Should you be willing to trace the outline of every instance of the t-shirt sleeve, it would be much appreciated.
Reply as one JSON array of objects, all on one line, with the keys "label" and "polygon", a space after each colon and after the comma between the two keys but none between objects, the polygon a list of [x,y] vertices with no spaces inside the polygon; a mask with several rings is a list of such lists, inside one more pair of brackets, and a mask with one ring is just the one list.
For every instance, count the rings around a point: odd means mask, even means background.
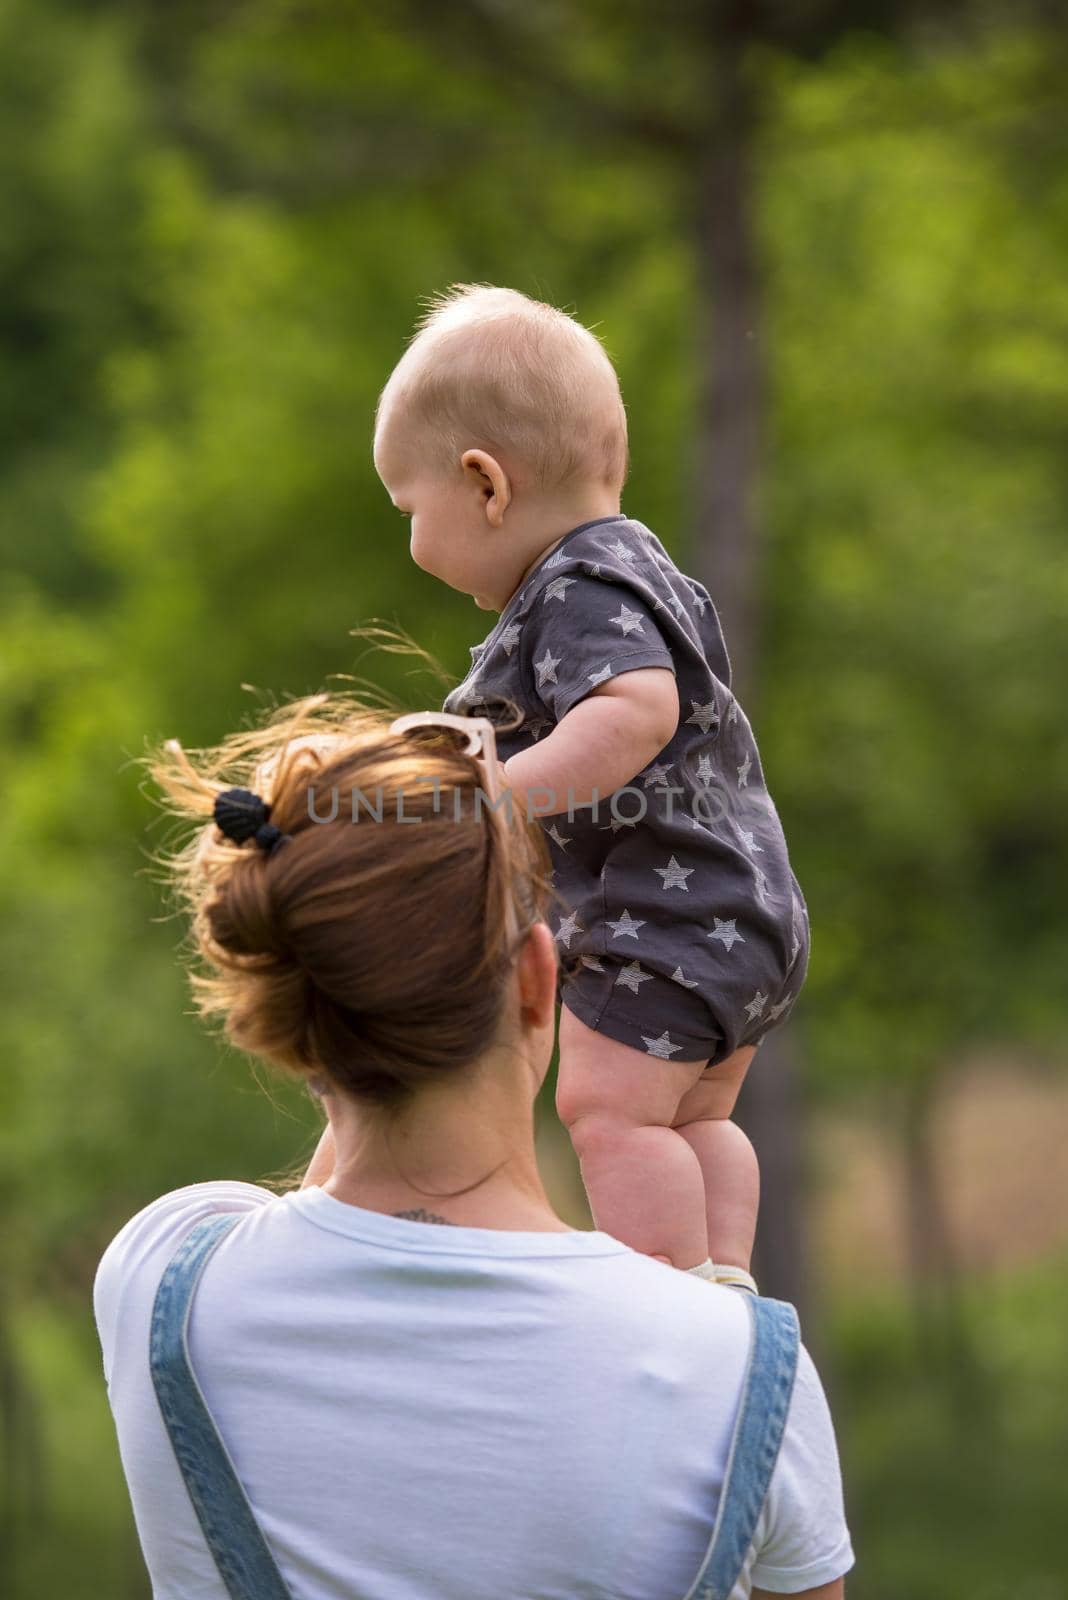
[{"label": "t-shirt sleeve", "polygon": [[140,1272],[152,1275],[152,1281],[157,1283],[166,1264],[183,1237],[199,1222],[210,1215],[251,1210],[276,1198],[273,1192],[239,1180],[223,1180],[194,1184],[165,1194],[136,1213],[110,1242],[99,1261],[93,1284],[94,1313],[102,1351],[105,1378],[109,1386],[118,1319],[123,1296]]},{"label": "t-shirt sleeve", "polygon": [[840,1466],[832,1420],[819,1376],[806,1349],[802,1347],[783,1441],[753,1541],[757,1552],[750,1574],[753,1587],[775,1593],[795,1593],[827,1584],[849,1572],[855,1561],[844,1511]]},{"label": "t-shirt sleeve", "polygon": [[558,721],[601,683],[628,671],[651,666],[675,670],[671,651],[657,622],[655,608],[630,587],[572,571],[556,577],[546,585],[535,602],[523,630],[525,656],[537,695],[554,720]]}]

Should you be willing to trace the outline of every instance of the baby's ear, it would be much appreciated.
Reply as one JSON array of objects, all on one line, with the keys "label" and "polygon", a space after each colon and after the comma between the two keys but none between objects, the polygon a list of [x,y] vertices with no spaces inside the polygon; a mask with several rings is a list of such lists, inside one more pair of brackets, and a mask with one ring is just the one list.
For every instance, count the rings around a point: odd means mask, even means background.
[{"label": "baby's ear", "polygon": [[476,483],[485,488],[492,488],[492,481],[486,469],[486,464],[489,459],[488,453],[477,449],[471,448],[464,451],[460,459],[461,468],[467,481]]},{"label": "baby's ear", "polygon": [[464,452],[461,462],[465,474],[478,485],[484,495],[484,508],[488,519],[493,526],[499,527],[512,497],[512,488],[508,475],[496,457],[484,450],[473,448]]}]

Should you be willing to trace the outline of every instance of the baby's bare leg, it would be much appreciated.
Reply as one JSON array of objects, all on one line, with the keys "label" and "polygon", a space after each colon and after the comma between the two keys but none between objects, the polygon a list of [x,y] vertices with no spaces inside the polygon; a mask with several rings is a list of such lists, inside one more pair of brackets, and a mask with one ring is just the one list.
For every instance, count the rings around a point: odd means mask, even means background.
[{"label": "baby's bare leg", "polygon": [[561,1012],[559,1069],[555,1104],[576,1151],[595,1226],[638,1251],[661,1256],[683,1270],[704,1262],[709,1257],[704,1180],[699,1155],[683,1132],[672,1127],[680,1104],[699,1079],[706,1063],[661,1060],[594,1032],[563,1006]]},{"label": "baby's bare leg", "polygon": [[682,1098],[672,1124],[692,1148],[702,1169],[705,1196],[709,1255],[717,1265],[730,1265],[749,1270],[759,1208],[760,1180],[756,1154],[746,1134],[730,1119],[743,1079],[758,1046],[740,1048],[717,1066],[708,1068]]}]

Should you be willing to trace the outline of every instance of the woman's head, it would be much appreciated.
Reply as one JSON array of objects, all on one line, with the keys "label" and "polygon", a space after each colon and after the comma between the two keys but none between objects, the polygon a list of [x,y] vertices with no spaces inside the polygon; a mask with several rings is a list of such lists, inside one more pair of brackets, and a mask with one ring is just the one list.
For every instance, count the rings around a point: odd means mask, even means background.
[{"label": "woman's head", "polygon": [[[389,716],[346,694],[318,694],[287,704],[211,749],[187,751],[171,739],[145,763],[172,814],[201,825],[191,840],[161,863],[191,918],[193,997],[202,1016],[220,1018],[231,1043],[303,1079],[324,1078],[331,1089],[383,1110],[403,1109],[426,1084],[463,1069],[501,1041],[508,987],[516,953],[515,924],[523,931],[542,916],[549,896],[547,859],[538,829],[482,804],[483,770],[454,731],[434,726],[391,734]],[[271,805],[271,821],[291,838],[271,853],[226,839],[212,820],[215,797],[228,787],[249,787]]]}]

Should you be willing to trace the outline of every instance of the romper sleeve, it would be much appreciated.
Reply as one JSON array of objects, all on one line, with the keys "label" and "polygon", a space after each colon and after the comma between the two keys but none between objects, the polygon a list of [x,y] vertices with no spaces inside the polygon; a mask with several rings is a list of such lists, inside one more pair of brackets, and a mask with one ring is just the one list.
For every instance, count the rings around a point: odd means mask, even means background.
[{"label": "romper sleeve", "polygon": [[750,1576],[753,1587],[777,1594],[795,1593],[825,1585],[846,1574],[856,1564],[845,1518],[841,1473],[833,1425],[823,1388],[811,1357],[802,1344],[789,1412],[780,1451],[753,1541],[756,1553]]},{"label": "romper sleeve", "polygon": [[573,570],[551,579],[537,596],[522,634],[527,668],[538,698],[556,722],[600,684],[623,673],[643,667],[660,667],[675,671],[672,653],[656,618],[656,608],[630,587]]}]

